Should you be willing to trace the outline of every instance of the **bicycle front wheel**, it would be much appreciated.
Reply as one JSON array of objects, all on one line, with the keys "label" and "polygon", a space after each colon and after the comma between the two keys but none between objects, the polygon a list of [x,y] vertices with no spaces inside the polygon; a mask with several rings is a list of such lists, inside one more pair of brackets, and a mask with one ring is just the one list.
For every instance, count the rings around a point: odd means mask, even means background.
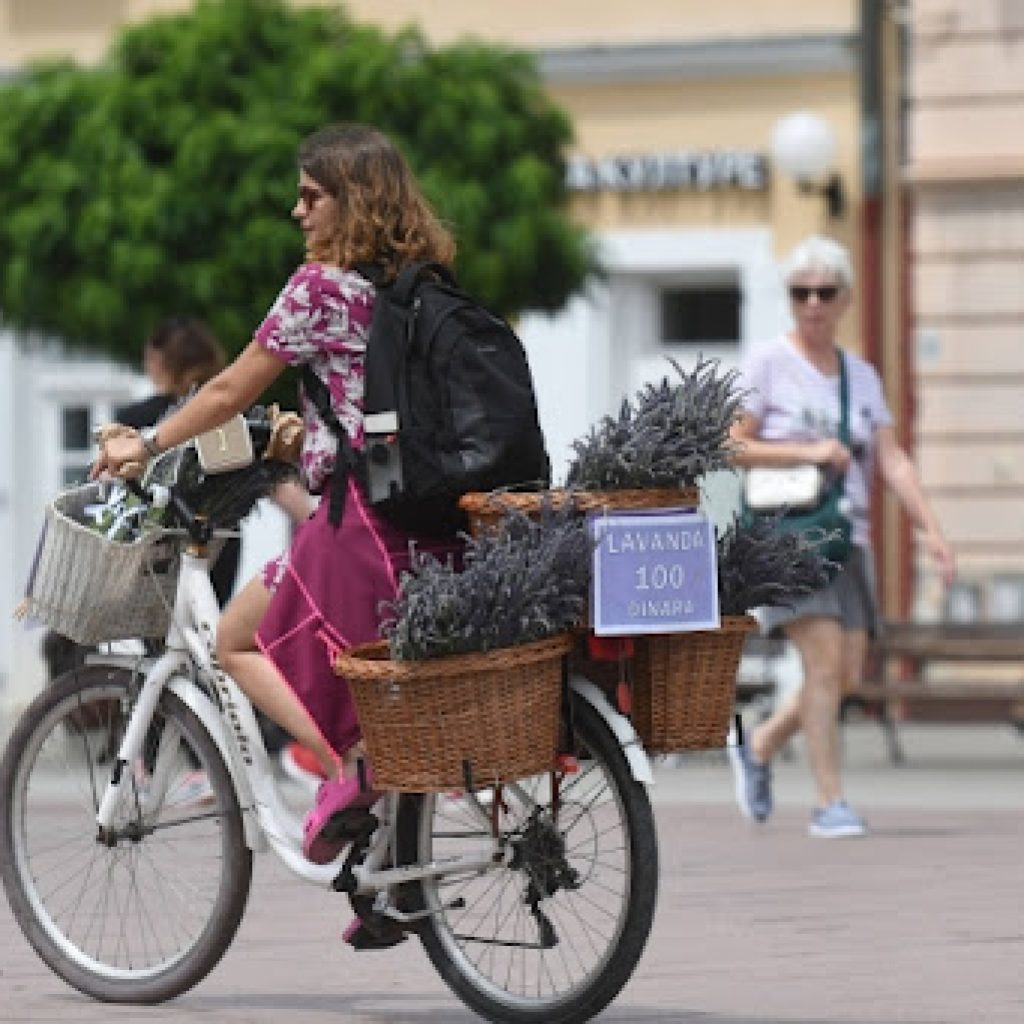
[{"label": "bicycle front wheel", "polygon": [[111,836],[100,839],[95,819],[131,708],[137,676],[123,667],[91,666],[61,675],[30,705],[13,733],[0,766],[0,875],[15,917],[31,945],[53,971],[78,990],[103,1001],[149,1003],[167,1000],[191,988],[214,967],[232,940],[244,910],[251,878],[252,854],[244,842],[241,813],[230,774],[213,740],[193,713],[170,691],[162,695],[141,756],[128,770]]},{"label": "bicycle front wheel", "polygon": [[429,958],[449,986],[470,1008],[489,1020],[511,1024],[573,1024],[590,1019],[611,1002],[630,978],[648,938],[656,901],[658,869],[654,819],[645,787],[633,780],[621,748],[603,720],[586,701],[574,697],[574,719],[580,768],[577,773],[544,775],[477,793],[484,815],[464,797],[435,794],[404,798],[398,822],[402,864],[440,862],[486,845],[496,833],[502,852],[501,863],[486,872],[426,881],[412,891],[410,903],[431,913],[420,926],[420,937]]}]

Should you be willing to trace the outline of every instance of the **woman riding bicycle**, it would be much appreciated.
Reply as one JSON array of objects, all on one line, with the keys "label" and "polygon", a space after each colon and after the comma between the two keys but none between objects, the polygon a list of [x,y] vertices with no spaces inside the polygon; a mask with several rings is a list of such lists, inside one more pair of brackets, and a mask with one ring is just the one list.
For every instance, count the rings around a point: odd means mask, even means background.
[{"label": "woman riding bicycle", "polygon": [[[375,287],[353,268],[362,262],[376,265],[389,280],[412,261],[451,264],[456,246],[427,203],[409,167],[391,141],[376,129],[343,123],[318,130],[299,146],[298,199],[291,212],[305,236],[306,260],[291,276],[245,350],[158,427],[106,441],[92,473],[117,472],[128,463],[142,461],[218,426],[252,404],[289,365],[308,365],[330,392],[334,412],[356,450],[363,445],[364,356],[375,299]],[[304,394],[300,400],[306,431],[300,466],[308,489],[323,496],[314,515],[298,529],[288,556],[275,560],[239,592],[225,612],[218,629],[217,658],[257,707],[316,755],[327,778],[304,825],[304,853],[317,864],[331,862],[346,845],[345,812],[356,813],[377,798],[361,788],[356,767],[361,751],[359,726],[349,688],[331,672],[331,653],[379,636],[379,605],[396,597],[398,576],[410,563],[411,546],[441,555],[455,548],[453,539],[410,535],[376,515],[358,482],[349,476],[342,518],[337,527],[328,521],[330,485],[338,442]]]}]

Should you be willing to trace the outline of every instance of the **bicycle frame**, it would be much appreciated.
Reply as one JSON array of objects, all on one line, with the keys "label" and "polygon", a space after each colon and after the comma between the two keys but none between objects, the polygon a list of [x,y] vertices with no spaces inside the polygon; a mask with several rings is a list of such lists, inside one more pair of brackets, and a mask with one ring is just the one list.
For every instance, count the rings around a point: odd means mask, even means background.
[{"label": "bicycle frame", "polygon": [[[125,770],[140,755],[163,689],[171,690],[195,713],[218,747],[228,767],[242,811],[247,845],[258,853],[269,846],[294,874],[315,885],[330,886],[342,870],[342,859],[327,865],[314,864],[303,856],[301,821],[281,797],[251,703],[238,685],[217,663],[215,644],[219,610],[209,578],[209,560],[203,550],[183,550],[175,604],[163,655],[140,661],[144,679],[121,741],[111,778],[101,800],[95,820],[101,831],[112,829],[121,790],[130,773]],[[399,794],[388,793],[375,811],[380,822],[364,861],[353,869],[358,895],[384,893],[393,885],[460,872],[484,872],[502,856],[495,840],[479,851],[439,864],[384,868],[393,849]],[[138,668],[139,658],[112,654],[89,655],[89,663]],[[381,911],[402,921],[410,917],[394,908],[383,907]],[[487,813],[473,800],[483,823],[489,825]],[[160,779],[160,753],[153,777]],[[216,694],[216,705],[208,694]]]}]

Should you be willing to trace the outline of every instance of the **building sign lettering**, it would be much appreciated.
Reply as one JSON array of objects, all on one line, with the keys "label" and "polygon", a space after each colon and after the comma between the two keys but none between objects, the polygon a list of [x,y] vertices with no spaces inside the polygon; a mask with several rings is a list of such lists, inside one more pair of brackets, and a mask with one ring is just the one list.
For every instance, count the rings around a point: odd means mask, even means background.
[{"label": "building sign lettering", "polygon": [[765,156],[757,151],[683,151],[664,153],[614,155],[597,159],[577,154],[569,157],[567,169],[567,187],[573,191],[591,192],[600,191],[639,192],[670,190],[693,190],[704,191],[730,188],[748,191],[765,190],[768,182],[768,164]]}]

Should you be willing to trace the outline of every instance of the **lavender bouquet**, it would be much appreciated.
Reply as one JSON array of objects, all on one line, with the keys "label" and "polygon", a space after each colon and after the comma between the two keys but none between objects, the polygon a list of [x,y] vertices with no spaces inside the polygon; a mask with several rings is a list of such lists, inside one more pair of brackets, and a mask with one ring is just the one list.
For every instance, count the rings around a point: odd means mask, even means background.
[{"label": "lavender bouquet", "polygon": [[561,633],[579,623],[584,615],[589,585],[589,560],[592,543],[581,520],[569,503],[556,510],[546,501],[537,520],[511,508],[498,527],[476,538],[467,538],[462,570],[430,556],[421,556],[412,571],[403,575],[398,599],[387,610],[384,631],[394,660],[413,661],[471,652],[480,652],[531,642]]},{"label": "lavender bouquet", "polygon": [[729,466],[733,448],[729,438],[730,428],[739,415],[743,394],[736,389],[737,370],[721,373],[718,360],[701,358],[692,372],[687,372],[674,359],[668,359],[680,379],[675,385],[666,376],[659,384],[646,384],[632,400],[624,399],[617,416],[605,416],[584,438],[573,443],[575,453],[567,473],[567,486],[584,490],[607,490],[690,487],[708,472]]},{"label": "lavender bouquet", "polygon": [[725,615],[740,615],[757,606],[792,604],[794,600],[821,588],[829,582],[833,565],[818,554],[814,547],[797,533],[778,530],[773,516],[757,516],[749,522],[735,517],[717,538],[718,582],[720,612]]}]

